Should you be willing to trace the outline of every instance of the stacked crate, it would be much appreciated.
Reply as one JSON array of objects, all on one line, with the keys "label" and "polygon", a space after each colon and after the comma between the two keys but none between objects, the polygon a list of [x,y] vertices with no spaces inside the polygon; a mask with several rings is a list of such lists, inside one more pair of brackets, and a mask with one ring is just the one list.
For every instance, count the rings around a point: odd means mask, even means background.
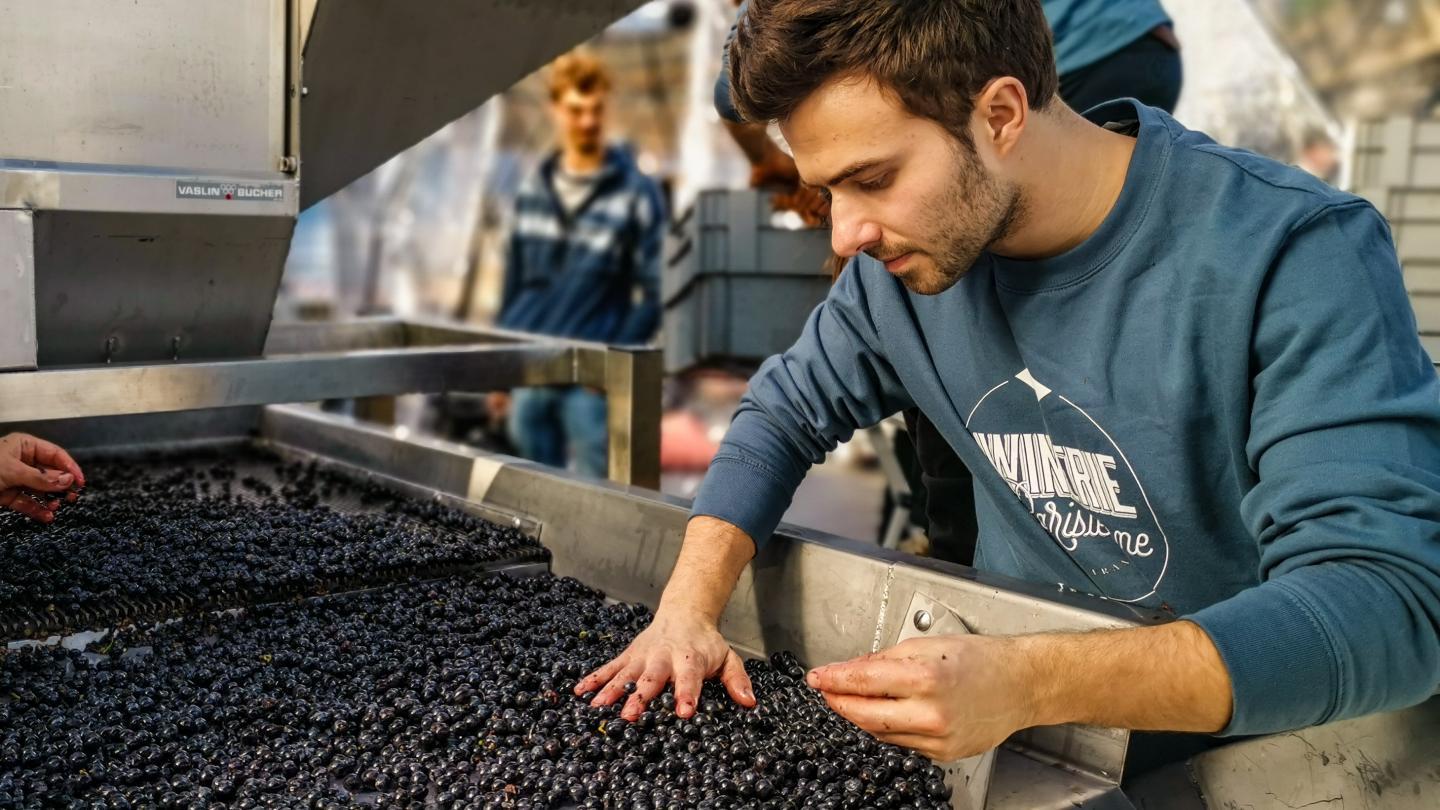
[{"label": "stacked crate", "polygon": [[663,280],[665,365],[672,374],[698,365],[755,365],[771,355],[785,351],[798,337],[811,311],[824,299],[832,283],[826,263],[831,254],[828,229],[778,227],[770,193],[756,190],[708,190],[672,225]]},{"label": "stacked crate", "polygon": [[1356,193],[1372,201],[1389,220],[1423,342],[1431,358],[1440,358],[1440,120],[1418,120],[1404,116],[1358,124],[1351,163],[1351,186]]}]

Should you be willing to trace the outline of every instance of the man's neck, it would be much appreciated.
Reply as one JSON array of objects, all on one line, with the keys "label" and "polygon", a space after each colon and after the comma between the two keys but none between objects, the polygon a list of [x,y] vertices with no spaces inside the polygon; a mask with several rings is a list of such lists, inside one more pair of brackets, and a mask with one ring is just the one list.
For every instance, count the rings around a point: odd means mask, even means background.
[{"label": "man's neck", "polygon": [[1123,189],[1136,139],[1097,127],[1064,106],[1036,115],[1022,158],[1023,173],[1019,179],[1025,208],[1019,226],[1007,237],[991,247],[995,254],[1024,261],[1058,256],[1085,242],[1100,226],[1115,205]]},{"label": "man's neck", "polygon": [[568,147],[562,149],[560,166],[566,173],[581,175],[594,173],[602,167],[604,160],[604,150],[586,151]]}]

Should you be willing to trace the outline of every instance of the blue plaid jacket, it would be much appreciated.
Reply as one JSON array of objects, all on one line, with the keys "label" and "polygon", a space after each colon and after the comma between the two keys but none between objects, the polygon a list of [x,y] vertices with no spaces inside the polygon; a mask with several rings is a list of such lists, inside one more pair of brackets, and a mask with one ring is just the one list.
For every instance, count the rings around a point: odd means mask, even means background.
[{"label": "blue plaid jacket", "polygon": [[613,146],[609,148],[595,190],[572,217],[567,216],[554,190],[553,176],[560,154],[551,155],[521,186],[517,198],[499,324],[503,328],[618,345],[644,344],[653,337],[660,317],[659,288],[661,248],[665,222],[664,202],[656,182],[640,172],[626,149]]}]

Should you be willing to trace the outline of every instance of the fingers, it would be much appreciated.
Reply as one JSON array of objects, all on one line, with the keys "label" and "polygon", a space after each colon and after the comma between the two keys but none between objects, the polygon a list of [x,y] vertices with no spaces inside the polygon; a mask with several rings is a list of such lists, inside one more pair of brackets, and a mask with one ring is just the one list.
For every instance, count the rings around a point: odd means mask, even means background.
[{"label": "fingers", "polygon": [[907,734],[930,737],[944,734],[947,730],[938,713],[933,706],[917,700],[866,697],[822,692],[822,696],[833,710],[860,728],[875,735],[888,734]]},{"label": "fingers", "polygon": [[602,687],[596,697],[592,700],[590,705],[596,707],[608,706],[618,701],[627,694],[626,685],[635,681],[643,670],[643,665],[631,662],[624,667],[606,684]]},{"label": "fingers", "polygon": [[722,666],[720,675],[721,680],[732,700],[743,707],[752,708],[756,705],[752,684],[744,667],[744,663],[734,651],[730,649]]},{"label": "fingers", "polygon": [[807,674],[806,681],[808,685],[824,692],[875,697],[903,697],[919,693],[926,687],[915,661],[877,656],[866,656],[852,661],[818,667]]},{"label": "fingers", "polygon": [[14,488],[0,492],[0,508],[7,508],[39,522],[48,524],[54,520],[53,507],[47,509],[45,505],[38,502],[28,495]]},{"label": "fingers", "polygon": [[11,487],[19,487],[38,492],[64,492],[77,482],[70,472],[54,469],[42,471],[19,459],[0,459],[0,478]]},{"label": "fingers", "polygon": [[636,682],[637,687],[622,710],[621,717],[628,721],[637,720],[651,701],[661,693],[670,680],[671,670],[669,658],[661,657],[650,662]]},{"label": "fingers", "polygon": [[48,441],[30,436],[34,454],[32,465],[62,470],[72,476],[75,484],[83,487],[85,483],[84,474],[80,467],[64,449]]},{"label": "fingers", "polygon": [[674,673],[674,690],[676,705],[675,714],[682,719],[691,718],[695,713],[704,678],[707,674],[698,659],[698,654],[692,650],[682,656],[680,660],[675,662]]},{"label": "fingers", "polygon": [[626,664],[626,654],[621,655],[603,665],[579,681],[573,691],[578,696],[591,691],[596,691],[604,684],[610,681]]}]

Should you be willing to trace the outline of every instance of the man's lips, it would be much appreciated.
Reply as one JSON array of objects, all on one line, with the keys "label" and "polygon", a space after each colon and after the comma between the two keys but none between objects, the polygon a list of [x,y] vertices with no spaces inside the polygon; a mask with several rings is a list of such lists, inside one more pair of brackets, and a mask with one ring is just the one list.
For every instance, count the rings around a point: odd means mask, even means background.
[{"label": "man's lips", "polygon": [[882,260],[887,270],[893,274],[901,270],[913,254],[912,252],[908,252],[887,260]]}]

